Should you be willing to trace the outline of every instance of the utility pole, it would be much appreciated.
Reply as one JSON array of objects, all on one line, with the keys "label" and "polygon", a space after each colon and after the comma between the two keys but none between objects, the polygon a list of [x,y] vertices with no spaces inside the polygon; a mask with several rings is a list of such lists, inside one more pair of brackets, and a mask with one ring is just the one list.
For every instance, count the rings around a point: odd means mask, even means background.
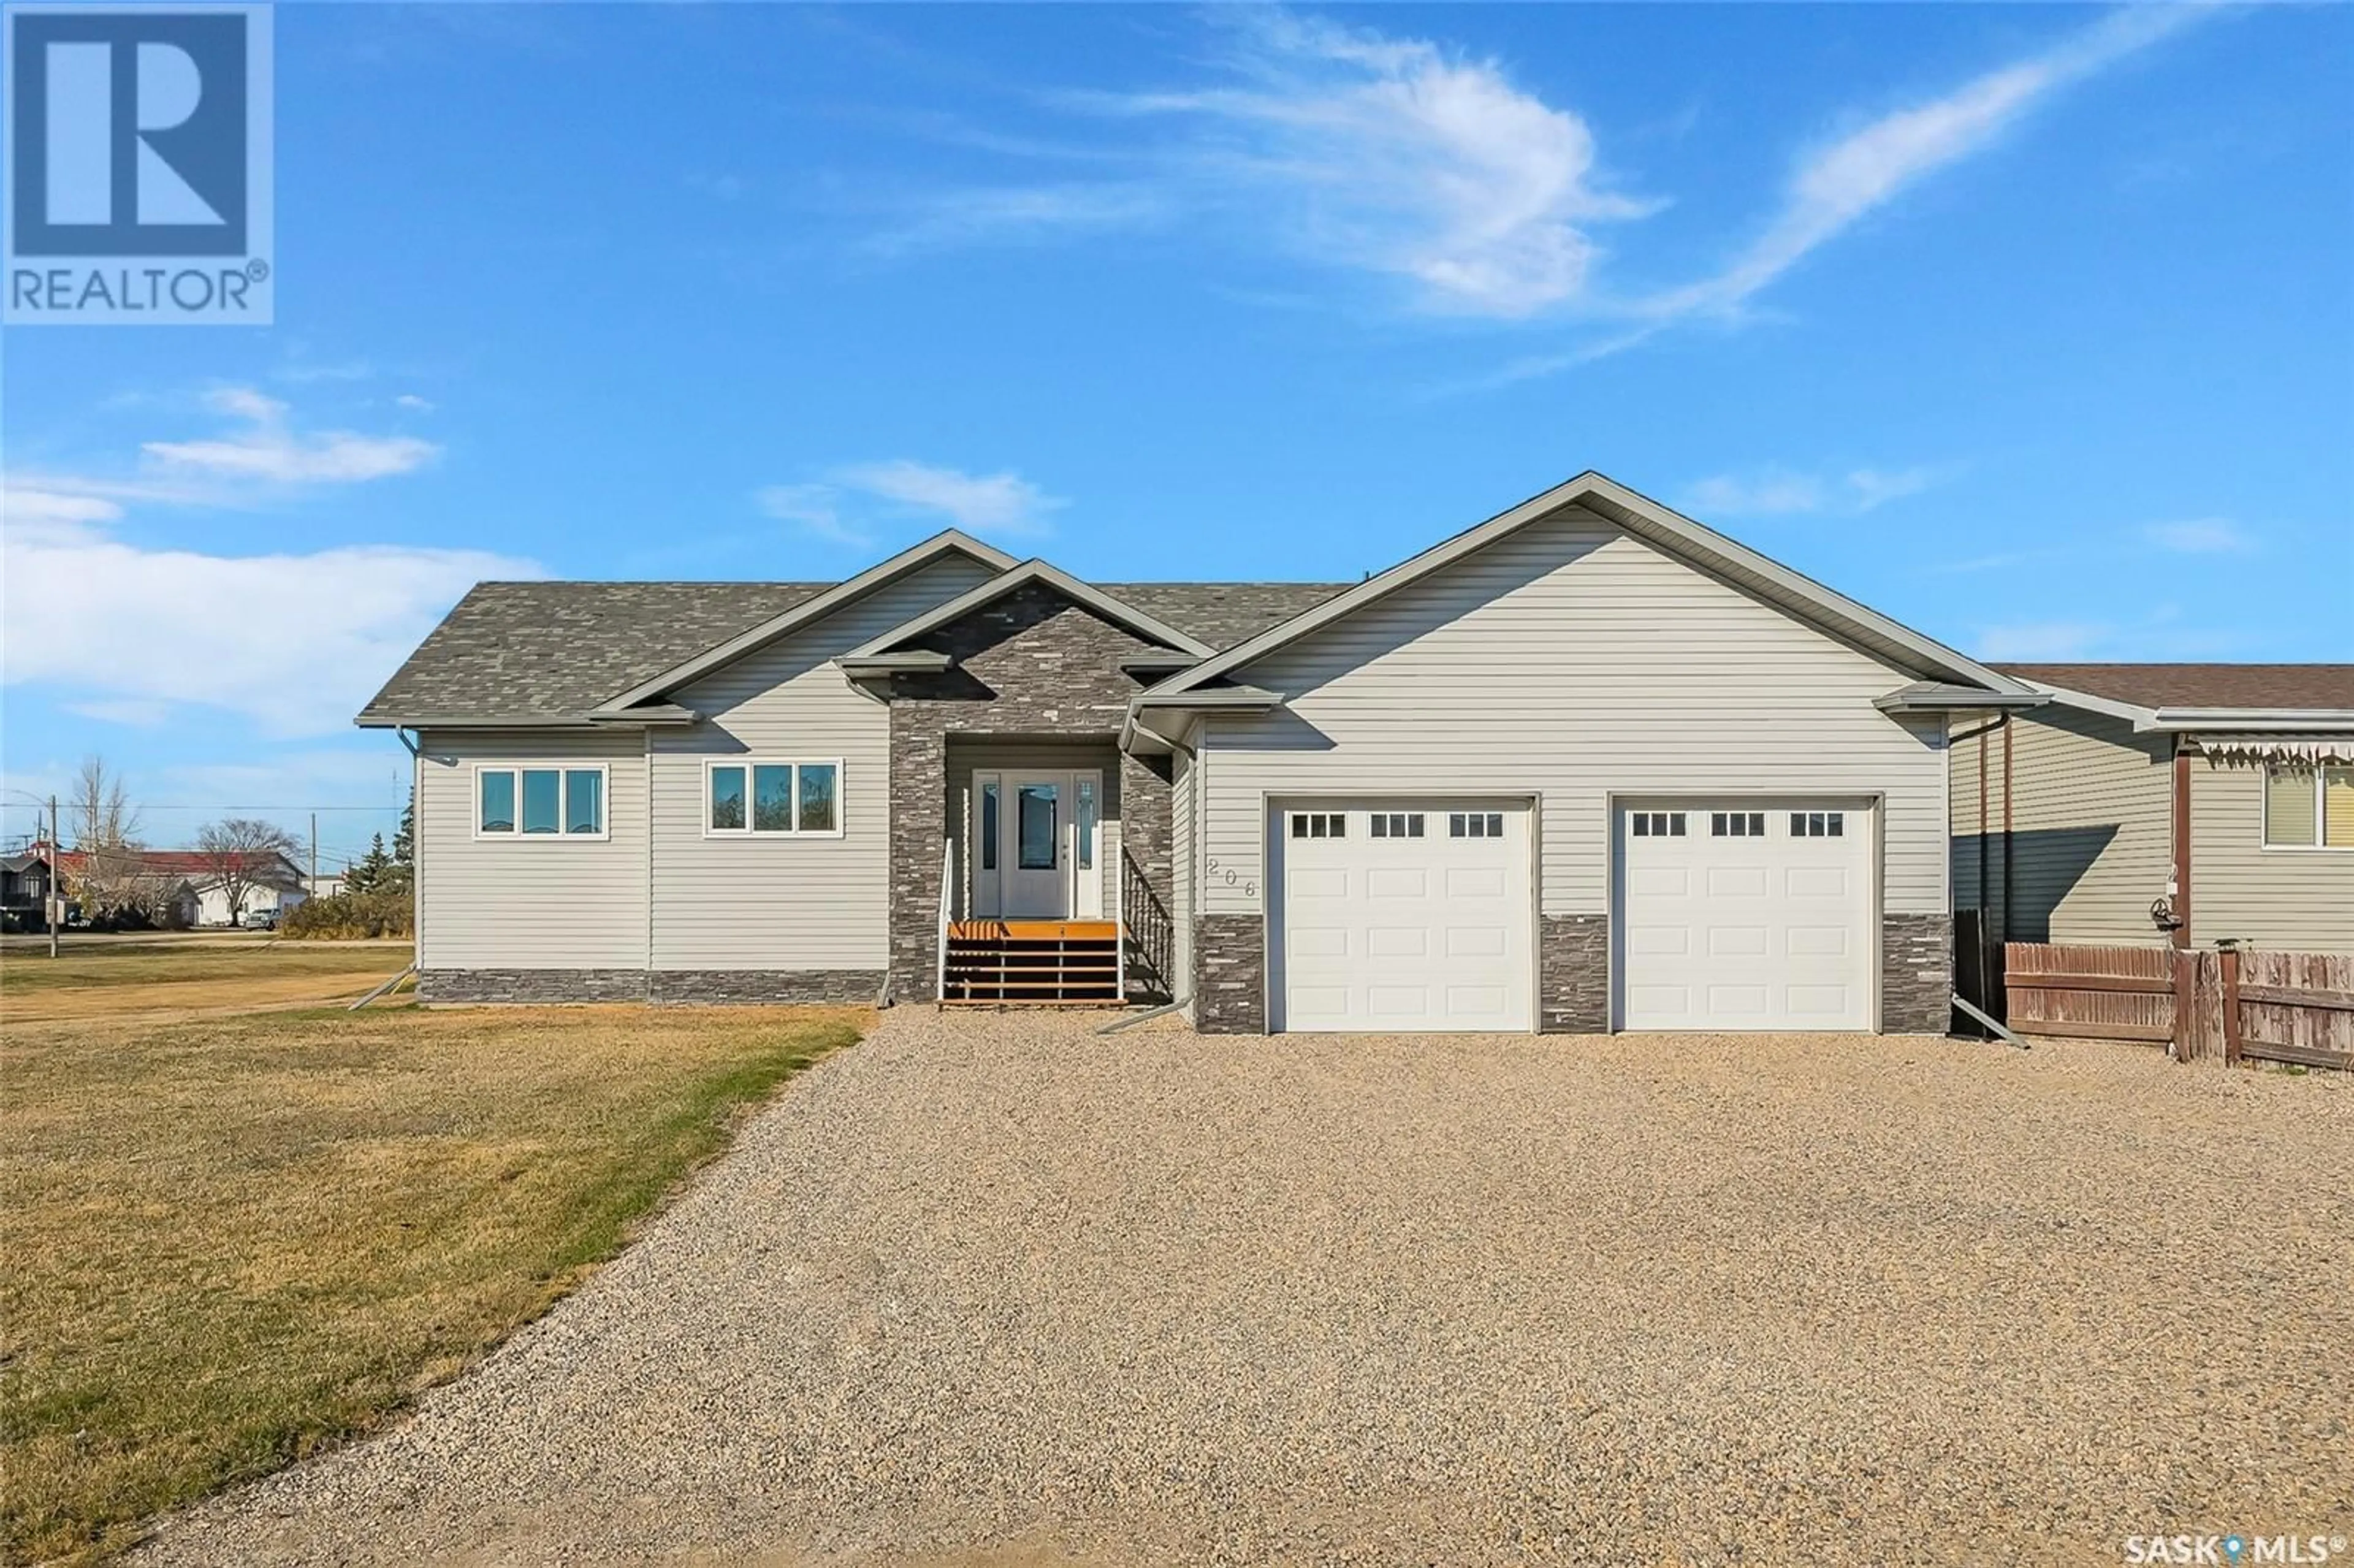
[{"label": "utility pole", "polygon": [[48,902],[48,955],[53,959],[59,956],[59,927],[62,922],[64,905],[59,874],[58,821],[58,802],[54,793],[49,800],[50,826],[47,874]]},{"label": "utility pole", "polygon": [[316,813],[314,810],[310,815],[311,841],[310,862],[310,883],[305,895],[311,897],[317,897],[318,873],[318,846]]}]

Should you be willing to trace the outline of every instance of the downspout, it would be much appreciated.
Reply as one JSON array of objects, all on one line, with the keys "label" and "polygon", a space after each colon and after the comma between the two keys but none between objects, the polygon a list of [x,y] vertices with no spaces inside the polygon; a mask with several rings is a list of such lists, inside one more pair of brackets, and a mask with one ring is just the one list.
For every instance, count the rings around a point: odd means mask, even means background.
[{"label": "downspout", "polygon": [[[2000,725],[2008,723],[2008,714],[1954,737],[1957,740],[1977,740],[1978,773],[1977,842],[1978,852],[1977,911],[1978,916],[1978,979],[1980,995],[1991,1002],[1996,969],[1988,915],[1990,910],[1988,850],[1990,818],[1988,735]],[[2008,864],[2006,860],[2006,891],[2009,885]]]},{"label": "downspout", "polygon": [[2191,945],[2192,893],[2191,888],[2190,784],[2190,752],[2183,742],[2178,739],[2173,758],[2172,800],[2172,906],[2176,923],[2171,933],[2174,947],[2187,950]]},{"label": "downspout", "polygon": [[1991,933],[1988,929],[1988,914],[1991,907],[1989,875],[1989,832],[1988,748],[1988,731],[1995,726],[1989,725],[1977,732],[1978,745],[1978,903],[1980,917],[1980,948],[1983,954]]},{"label": "downspout", "polygon": [[2014,928],[2013,762],[2013,722],[2011,713],[2004,712],[2000,717],[2002,738],[2003,786],[2004,797],[2002,832],[2003,853],[2001,862],[2003,874],[2001,936],[2006,944]]},{"label": "downspout", "polygon": [[[419,973],[421,1001],[423,958],[424,917],[422,846],[425,837],[421,822],[412,821],[411,850],[412,955],[411,970]],[[421,730],[413,735],[408,729],[396,726],[394,734],[412,757],[411,811],[421,811]]]},{"label": "downspout", "polygon": [[645,782],[645,895],[647,902],[644,959],[646,1001],[652,1001],[655,951],[655,876],[654,731],[649,727],[644,733]]}]

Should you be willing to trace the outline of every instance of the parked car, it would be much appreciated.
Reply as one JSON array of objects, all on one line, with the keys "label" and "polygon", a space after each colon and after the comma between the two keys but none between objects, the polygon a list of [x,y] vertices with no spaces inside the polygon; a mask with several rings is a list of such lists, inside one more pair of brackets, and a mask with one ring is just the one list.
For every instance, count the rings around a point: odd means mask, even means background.
[{"label": "parked car", "polygon": [[249,929],[274,930],[278,922],[278,912],[270,909],[259,909],[246,912],[241,922],[242,927]]}]

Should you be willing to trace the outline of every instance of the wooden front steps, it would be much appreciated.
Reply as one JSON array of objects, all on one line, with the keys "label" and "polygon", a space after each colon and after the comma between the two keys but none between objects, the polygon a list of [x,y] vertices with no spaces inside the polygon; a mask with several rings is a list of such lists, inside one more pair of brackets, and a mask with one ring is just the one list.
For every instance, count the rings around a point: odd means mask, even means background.
[{"label": "wooden front steps", "polygon": [[942,1006],[1121,1006],[1119,981],[1119,927],[1115,920],[962,920],[949,924],[940,999]]}]

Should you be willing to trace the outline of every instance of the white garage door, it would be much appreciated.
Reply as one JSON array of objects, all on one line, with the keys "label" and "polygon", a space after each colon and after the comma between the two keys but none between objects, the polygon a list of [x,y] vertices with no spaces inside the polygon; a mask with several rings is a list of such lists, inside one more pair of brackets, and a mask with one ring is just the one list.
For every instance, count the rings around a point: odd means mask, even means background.
[{"label": "white garage door", "polygon": [[1270,823],[1277,965],[1271,986],[1278,1029],[1299,1031],[1527,1031],[1532,1025],[1530,836],[1526,807],[1426,800],[1273,811]]},{"label": "white garage door", "polygon": [[1869,802],[1728,800],[1619,810],[1616,825],[1618,897],[1616,971],[1619,1027],[1638,1030],[1748,1030],[1871,1029],[1873,1007],[1871,874],[1873,837]]}]

